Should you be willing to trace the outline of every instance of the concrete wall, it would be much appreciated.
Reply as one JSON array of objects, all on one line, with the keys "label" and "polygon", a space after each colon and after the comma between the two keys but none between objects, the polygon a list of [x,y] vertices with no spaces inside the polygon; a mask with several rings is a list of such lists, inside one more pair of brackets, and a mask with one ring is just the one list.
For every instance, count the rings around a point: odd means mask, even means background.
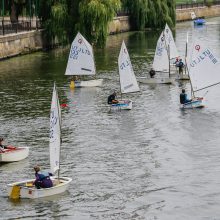
[{"label": "concrete wall", "polygon": [[220,16],[220,6],[212,6],[210,7],[203,7],[187,9],[177,9],[176,12],[176,20],[178,21],[191,20],[190,12],[195,12],[196,16],[199,17],[215,17]]},{"label": "concrete wall", "polygon": [[[16,55],[29,53],[33,51],[39,50],[43,48],[43,42],[42,31],[33,31],[29,32],[26,32],[15,34],[4,36],[0,36],[0,59],[11,57]],[[176,15],[177,21],[191,20],[190,13],[190,12],[194,11],[197,16],[200,17],[204,16],[205,17],[209,17],[220,16],[220,6],[214,6],[210,7],[206,7],[187,9],[180,9],[176,10]],[[129,17],[127,16],[121,16],[123,17],[118,17],[113,20],[109,25],[109,33],[111,34],[123,32],[128,31],[132,28],[131,27],[129,23]]]},{"label": "concrete wall", "polygon": [[29,53],[33,51],[39,50],[43,48],[42,33],[41,31],[32,31],[30,32],[26,32],[8,35],[6,36],[1,36],[0,39],[0,59],[2,59],[14,56],[21,54],[24,54]]},{"label": "concrete wall", "polygon": [[109,34],[119,33],[122,32],[129,31],[131,28],[129,21],[129,16],[123,16],[119,17],[115,17],[111,23],[110,21],[109,28]]}]

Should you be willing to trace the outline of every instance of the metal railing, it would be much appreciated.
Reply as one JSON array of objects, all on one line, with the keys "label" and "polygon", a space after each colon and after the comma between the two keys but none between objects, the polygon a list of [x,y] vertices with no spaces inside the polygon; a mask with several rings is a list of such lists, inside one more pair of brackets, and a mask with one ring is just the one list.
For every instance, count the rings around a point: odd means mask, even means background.
[{"label": "metal railing", "polygon": [[0,35],[4,35],[16,33],[27,31],[36,30],[36,29],[40,29],[41,25],[41,22],[38,20],[35,21],[33,26],[33,21],[31,20],[20,21],[16,23],[12,23],[8,20],[4,20],[0,21]]},{"label": "metal railing", "polygon": [[[195,3],[186,3],[176,4],[176,9],[186,9],[193,8],[204,7],[209,6],[208,3],[209,5],[209,3],[199,2],[201,3],[197,2],[199,3],[193,2]],[[212,5],[214,6],[215,5],[220,5],[220,0],[213,0],[213,1],[214,2],[210,3],[210,6]]]}]

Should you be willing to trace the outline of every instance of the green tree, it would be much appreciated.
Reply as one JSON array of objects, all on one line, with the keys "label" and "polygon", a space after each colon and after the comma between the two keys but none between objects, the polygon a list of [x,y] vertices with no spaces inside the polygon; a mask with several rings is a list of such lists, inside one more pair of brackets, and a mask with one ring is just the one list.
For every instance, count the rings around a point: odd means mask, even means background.
[{"label": "green tree", "polygon": [[165,23],[168,23],[172,28],[175,24],[175,0],[122,0],[123,6],[123,8],[125,8],[129,11],[132,25],[134,29],[138,30],[142,30],[146,27],[160,28],[164,27]]},{"label": "green tree", "polygon": [[79,10],[80,20],[78,25],[79,29],[80,30],[90,39],[91,39],[93,43],[100,45],[98,46],[102,46],[105,44],[107,35],[108,33],[108,25],[110,21],[112,21],[113,17],[115,16],[117,11],[121,8],[121,4],[120,0],[82,0],[79,5]]}]

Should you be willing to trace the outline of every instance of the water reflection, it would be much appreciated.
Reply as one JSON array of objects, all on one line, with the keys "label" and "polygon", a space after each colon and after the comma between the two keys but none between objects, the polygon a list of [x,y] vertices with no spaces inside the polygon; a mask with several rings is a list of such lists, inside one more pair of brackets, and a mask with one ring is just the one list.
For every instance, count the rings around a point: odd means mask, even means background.
[{"label": "water reflection", "polygon": [[[128,95],[135,102],[132,111],[112,113],[108,113],[107,96],[115,89],[119,89],[118,67],[117,61],[122,39],[126,41],[127,46],[136,75],[145,75],[152,61],[159,32],[146,32],[125,33],[109,37],[106,49],[95,49],[95,55],[98,77],[104,79],[104,84],[102,88],[95,88],[70,90],[68,79],[64,74],[66,66],[69,49],[61,49],[47,53],[38,53],[6,60],[1,62],[0,75],[1,84],[0,93],[2,108],[0,108],[0,134],[11,143],[17,146],[30,146],[30,155],[28,159],[18,163],[0,165],[0,192],[1,202],[0,206],[3,212],[3,219],[43,219],[47,218],[62,219],[173,219],[212,219],[218,218],[220,197],[218,193],[219,183],[219,141],[220,119],[219,115],[220,103],[219,87],[214,88],[206,95],[207,107],[203,109],[181,111],[179,107],[179,93],[183,86],[190,94],[190,84],[186,82],[177,82],[173,85],[140,85],[141,93]],[[34,177],[33,166],[39,164],[44,169],[49,169],[49,116],[52,91],[54,81],[56,80],[60,99],[60,103],[65,103],[69,106],[62,109],[62,128],[61,171],[62,175],[72,177],[73,181],[67,193],[51,198],[31,201],[23,200],[12,202],[6,198],[6,184],[12,182]],[[206,26],[201,29],[195,28],[190,21],[177,24],[176,33],[177,46],[183,56],[185,52],[186,31],[190,32],[190,42],[195,34],[203,39],[209,39],[210,47],[214,47],[216,53],[220,56],[219,31],[220,18],[208,19]]]}]

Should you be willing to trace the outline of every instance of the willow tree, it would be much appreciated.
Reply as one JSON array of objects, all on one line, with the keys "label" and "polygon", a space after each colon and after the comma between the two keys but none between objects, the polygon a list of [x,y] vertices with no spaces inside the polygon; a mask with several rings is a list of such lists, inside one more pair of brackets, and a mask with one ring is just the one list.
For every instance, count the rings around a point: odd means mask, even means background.
[{"label": "willow tree", "polygon": [[109,22],[113,20],[113,18],[116,14],[116,12],[120,9],[121,5],[121,1],[119,0],[82,0],[79,4],[79,10],[80,20],[78,26],[82,33],[84,33],[88,39],[89,39],[95,44],[99,44],[97,45],[102,46],[105,44],[108,33],[108,26]]},{"label": "willow tree", "polygon": [[133,25],[134,29],[138,30],[142,30],[146,27],[160,28],[164,27],[165,23],[168,23],[172,28],[175,24],[175,0],[122,0],[123,6],[127,8],[131,15],[131,22]]},{"label": "willow tree", "polygon": [[48,1],[41,0],[39,6],[39,18],[40,16],[43,22],[43,28],[45,28],[46,32],[46,37],[49,42],[47,42],[51,45],[53,45],[57,43],[61,43],[64,44],[68,42],[67,28],[66,25],[68,17],[68,12],[67,7],[66,0],[46,0]]},{"label": "willow tree", "polygon": [[149,10],[148,6],[149,4],[149,0],[122,0],[123,6],[123,8],[127,8],[130,14],[130,21],[132,25],[133,28],[137,30],[142,30],[145,28],[147,21],[147,15]]}]

